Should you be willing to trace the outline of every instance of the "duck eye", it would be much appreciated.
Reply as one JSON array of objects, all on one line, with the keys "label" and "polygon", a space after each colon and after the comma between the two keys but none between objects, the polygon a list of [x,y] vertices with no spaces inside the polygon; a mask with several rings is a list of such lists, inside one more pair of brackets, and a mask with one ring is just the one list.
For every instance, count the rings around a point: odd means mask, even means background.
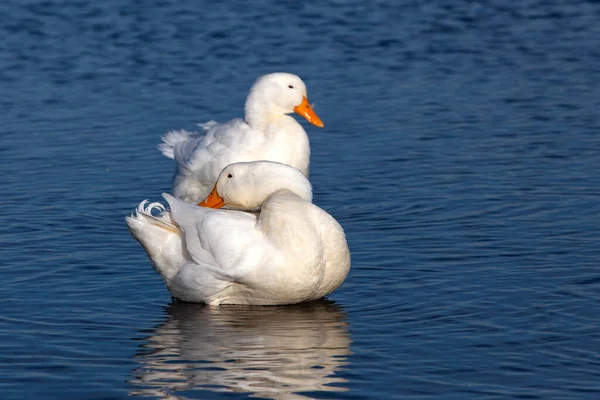
[{"label": "duck eye", "polygon": [[293,89],[294,89],[294,86],[292,85],[288,85],[288,88]]},{"label": "duck eye", "polygon": [[227,177],[227,178],[231,178],[234,176],[232,174],[228,174]]}]

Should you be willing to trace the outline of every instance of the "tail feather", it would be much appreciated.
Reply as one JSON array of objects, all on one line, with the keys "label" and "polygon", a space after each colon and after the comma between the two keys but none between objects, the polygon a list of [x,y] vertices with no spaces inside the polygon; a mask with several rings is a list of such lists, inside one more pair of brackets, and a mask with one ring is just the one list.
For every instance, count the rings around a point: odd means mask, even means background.
[{"label": "tail feather", "polygon": [[[193,136],[199,135],[197,133],[191,132],[184,130],[175,130],[166,133],[162,138],[162,143],[158,144],[158,149],[167,157],[173,159],[175,158],[175,147],[180,144],[189,140]],[[213,120],[203,123],[197,125],[202,129],[203,133],[207,131],[212,127],[218,123]]]},{"label": "tail feather", "polygon": [[193,133],[185,130],[177,130],[168,132],[162,137],[162,143],[158,145],[158,149],[167,157],[173,159],[175,158],[174,150],[176,146],[188,140]]},{"label": "tail feather", "polygon": [[[134,214],[125,218],[129,230],[132,235],[142,246],[146,251],[156,271],[167,281],[175,276],[180,267],[190,261],[190,257],[185,246],[185,241],[183,233],[175,223],[171,219],[170,213],[166,211],[164,206],[159,203],[149,203],[147,199],[139,204]],[[159,210],[159,214],[153,215],[152,210]]]},{"label": "tail feather", "polygon": [[[176,224],[171,220],[170,212],[165,212],[166,210],[165,206],[159,202],[147,203],[150,202],[146,199],[139,204],[136,210],[136,216],[141,218],[145,218],[148,222],[154,225],[172,232],[178,233],[181,231]],[[153,215],[152,212],[155,208],[159,211],[159,215]]]}]

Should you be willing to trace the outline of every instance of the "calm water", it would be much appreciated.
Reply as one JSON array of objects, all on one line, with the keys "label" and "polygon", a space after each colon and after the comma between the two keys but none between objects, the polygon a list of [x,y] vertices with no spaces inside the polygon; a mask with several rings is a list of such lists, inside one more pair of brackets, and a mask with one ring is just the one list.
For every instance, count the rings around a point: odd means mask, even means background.
[{"label": "calm water", "polygon": [[[244,398],[593,399],[600,398],[600,7],[597,2],[500,1],[364,2],[228,1],[220,5],[199,1],[4,1],[0,3],[0,165],[1,177],[0,394],[3,399],[103,399],[136,396],[164,398]],[[292,307],[208,309],[198,305],[174,303],[140,247],[128,234],[123,219],[142,199],[160,200],[160,192],[168,190],[175,165],[155,149],[161,135],[171,128],[193,129],[196,123],[241,116],[247,90],[257,76],[274,71],[296,72],[303,77],[326,129],[307,126],[313,149],[311,171],[316,203],[334,215],[345,228],[354,261],[347,282],[326,301]]]}]

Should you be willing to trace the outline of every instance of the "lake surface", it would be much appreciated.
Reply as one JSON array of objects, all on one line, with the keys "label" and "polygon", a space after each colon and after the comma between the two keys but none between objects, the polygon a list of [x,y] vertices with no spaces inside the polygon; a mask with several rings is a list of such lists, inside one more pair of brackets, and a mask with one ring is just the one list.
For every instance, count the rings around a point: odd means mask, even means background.
[{"label": "lake surface", "polygon": [[[0,3],[0,169],[1,173],[0,398],[5,399],[219,398],[476,399],[600,399],[600,5],[596,2],[501,1],[367,2],[226,1],[68,1],[9,0]],[[175,164],[156,149],[162,134],[171,129],[194,129],[196,123],[241,117],[247,91],[258,75],[283,70],[301,75],[325,129],[305,125],[312,145],[311,179],[316,201],[346,228],[353,264],[347,281],[325,301],[289,307],[207,307],[174,302],[140,246],[129,236],[123,219],[144,199],[157,201],[170,186]]]}]

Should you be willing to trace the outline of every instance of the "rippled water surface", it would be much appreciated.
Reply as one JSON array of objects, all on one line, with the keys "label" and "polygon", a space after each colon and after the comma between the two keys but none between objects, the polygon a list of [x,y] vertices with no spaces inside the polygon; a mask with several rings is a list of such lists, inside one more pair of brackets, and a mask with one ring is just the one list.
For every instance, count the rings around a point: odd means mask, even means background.
[{"label": "rippled water surface", "polygon": [[[598,2],[498,1],[363,2],[229,1],[68,1],[10,0],[0,3],[0,160],[1,176],[0,395],[1,399],[200,398],[272,398],[567,399],[600,398],[600,11]],[[307,126],[312,148],[311,178],[317,204],[333,214],[345,228],[354,261],[346,283],[325,301],[290,307],[215,309],[173,302],[140,246],[128,234],[123,219],[142,199],[160,200],[160,193],[169,190],[174,164],[155,149],[161,135],[169,129],[193,129],[196,123],[242,116],[245,94],[256,77],[275,70],[301,74],[326,128]]]}]

